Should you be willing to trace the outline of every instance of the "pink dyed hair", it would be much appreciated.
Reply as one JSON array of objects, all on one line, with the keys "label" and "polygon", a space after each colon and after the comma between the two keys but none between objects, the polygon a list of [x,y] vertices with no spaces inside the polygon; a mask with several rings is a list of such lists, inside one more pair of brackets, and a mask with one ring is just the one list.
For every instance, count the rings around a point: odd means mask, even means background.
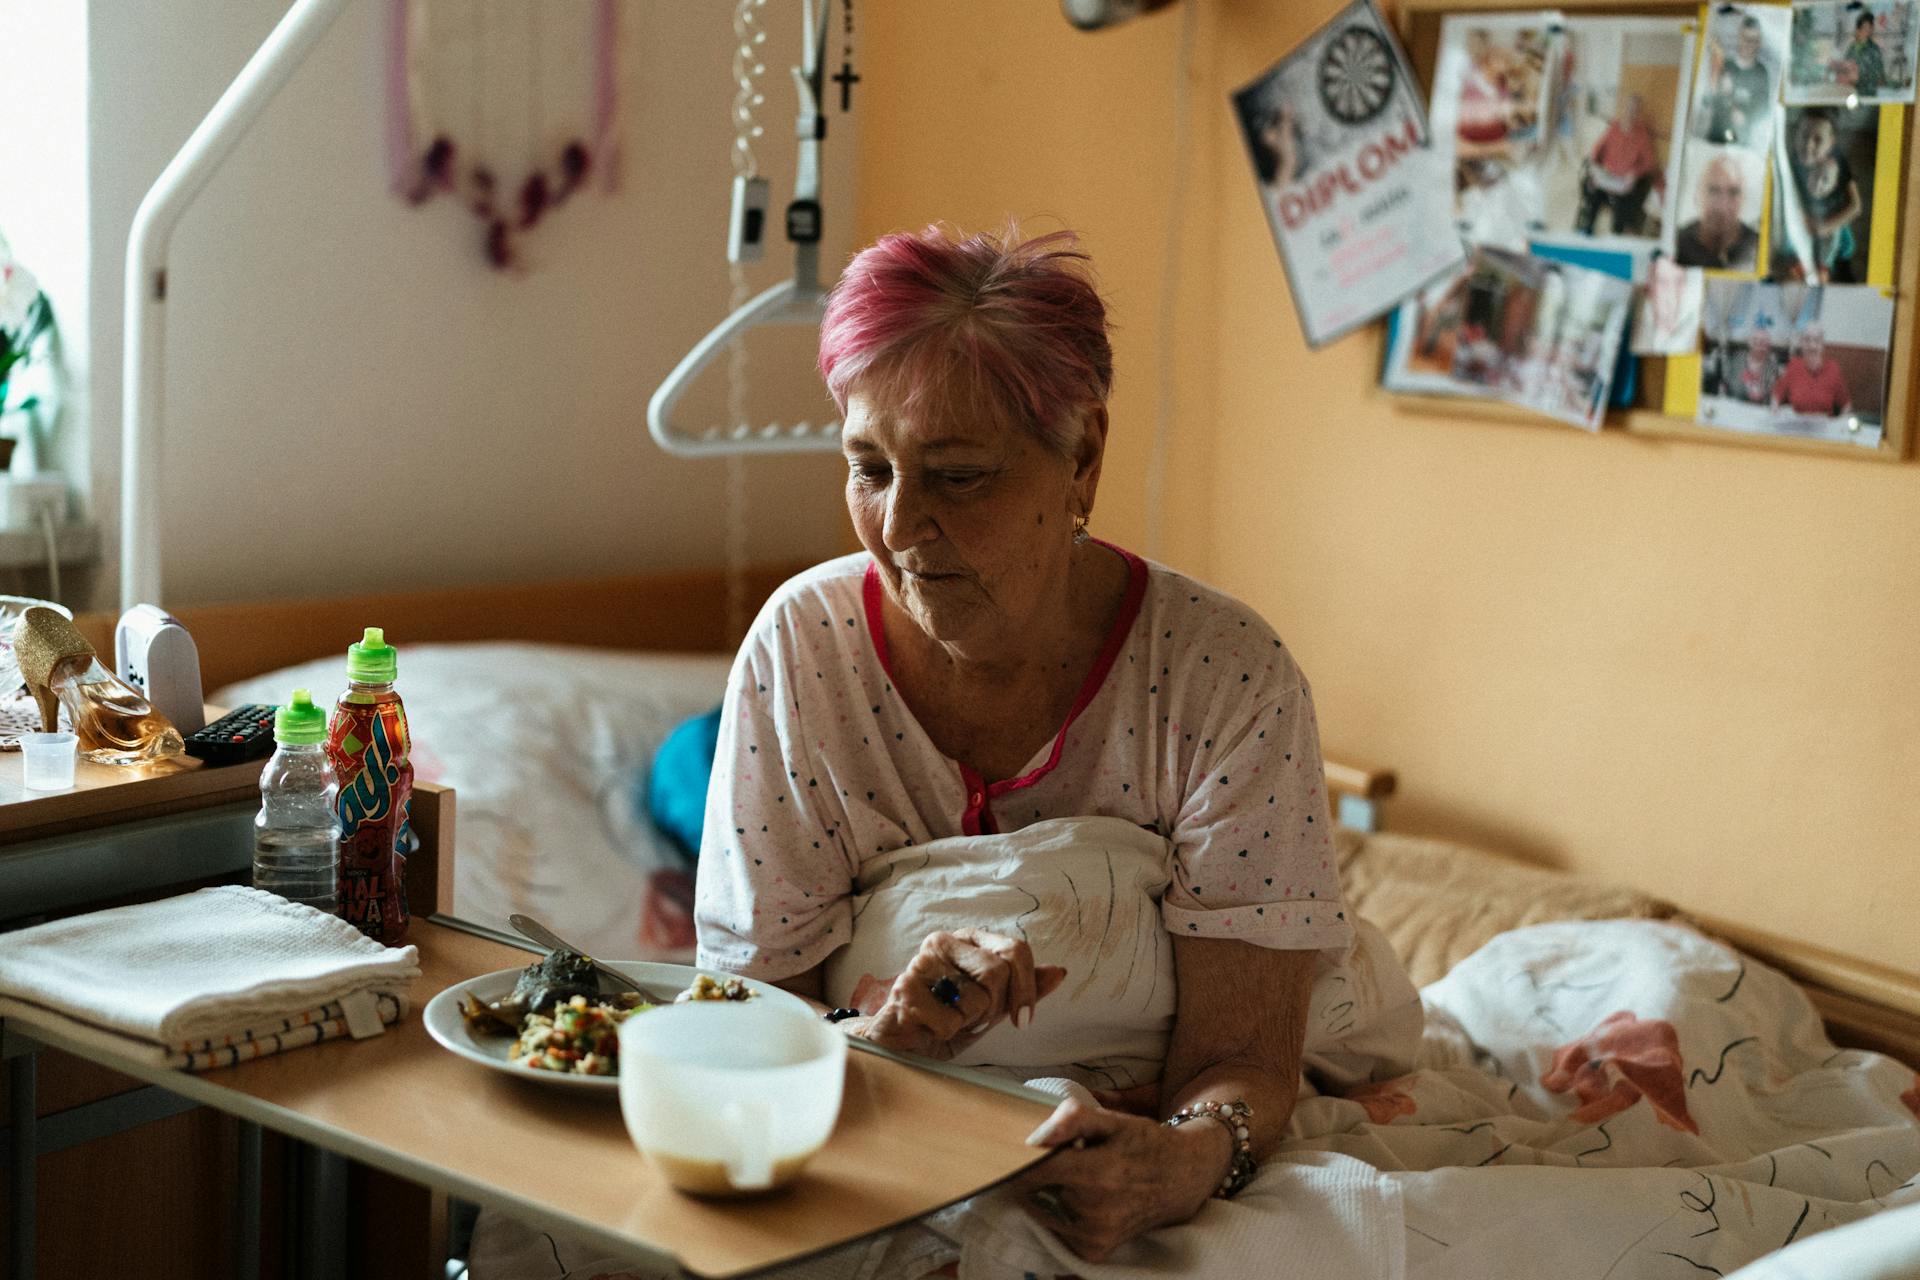
[{"label": "pink dyed hair", "polygon": [[1083,414],[1103,404],[1112,386],[1112,357],[1104,306],[1089,276],[1089,259],[1070,230],[1021,241],[1012,226],[1000,236],[982,234],[961,238],[938,224],[919,232],[886,235],[854,257],[830,296],[822,325],[818,367],[842,413],[855,390],[893,409],[911,411],[931,402],[986,416],[1004,427],[1017,424],[1063,455],[1072,456],[1079,443]]}]

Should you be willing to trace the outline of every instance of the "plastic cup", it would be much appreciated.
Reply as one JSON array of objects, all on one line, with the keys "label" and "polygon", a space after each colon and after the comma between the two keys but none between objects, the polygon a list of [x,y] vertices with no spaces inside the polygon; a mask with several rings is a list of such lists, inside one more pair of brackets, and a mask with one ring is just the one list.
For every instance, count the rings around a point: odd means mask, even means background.
[{"label": "plastic cup", "polygon": [[77,736],[70,732],[26,733],[18,735],[24,757],[24,785],[29,789],[46,791],[70,789],[74,784],[77,753]]},{"label": "plastic cup", "polygon": [[830,1135],[840,1109],[847,1051],[845,1034],[803,1010],[777,1005],[764,998],[748,1002],[692,1002],[636,1014],[620,1026],[620,1096],[626,1125],[637,1146],[674,1187],[699,1195],[728,1196],[769,1190],[791,1181]]}]

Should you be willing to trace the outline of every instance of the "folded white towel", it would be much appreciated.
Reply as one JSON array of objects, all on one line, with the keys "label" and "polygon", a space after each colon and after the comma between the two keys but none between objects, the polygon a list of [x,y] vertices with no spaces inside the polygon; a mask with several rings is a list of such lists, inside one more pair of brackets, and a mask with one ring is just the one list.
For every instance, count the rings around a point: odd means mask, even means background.
[{"label": "folded white towel", "polygon": [[[0,1013],[44,1010],[147,1046],[160,1047],[164,1060],[197,1068],[221,1063],[195,1059],[236,1040],[249,1045],[248,1057],[348,1030],[367,1035],[406,1013],[405,989],[420,973],[416,947],[386,948],[336,917],[245,886],[221,886],[167,899],[59,920],[0,936]],[[308,1035],[286,1033],[328,1023],[338,1027]]]}]

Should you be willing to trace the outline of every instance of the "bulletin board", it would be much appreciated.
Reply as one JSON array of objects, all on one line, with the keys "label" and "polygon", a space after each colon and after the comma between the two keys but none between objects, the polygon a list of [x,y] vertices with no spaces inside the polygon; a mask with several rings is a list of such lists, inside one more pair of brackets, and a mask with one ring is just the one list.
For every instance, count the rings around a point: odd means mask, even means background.
[{"label": "bulletin board", "polygon": [[[1916,329],[1915,298],[1920,289],[1920,201],[1908,199],[1918,159],[1912,144],[1913,106],[1881,107],[1874,189],[1870,203],[1874,217],[1897,226],[1888,251],[1879,252],[1864,283],[1877,284],[1891,298],[1892,324],[1888,341],[1881,437],[1878,444],[1721,429],[1695,421],[1701,383],[1701,356],[1639,356],[1630,405],[1610,407],[1604,419],[1604,433],[1621,431],[1640,438],[1675,439],[1892,462],[1911,458],[1916,404],[1916,358],[1920,332]],[[1485,13],[1490,17],[1515,10],[1515,0],[1399,0],[1393,17],[1424,91],[1431,97],[1443,20],[1451,15]],[[1393,403],[1411,412],[1486,420],[1539,423],[1549,421],[1527,408],[1494,400],[1402,392],[1392,394]],[[1540,5],[1574,17],[1650,16],[1683,20],[1700,18],[1704,7],[1697,3],[1618,4],[1597,0],[1560,0]]]}]

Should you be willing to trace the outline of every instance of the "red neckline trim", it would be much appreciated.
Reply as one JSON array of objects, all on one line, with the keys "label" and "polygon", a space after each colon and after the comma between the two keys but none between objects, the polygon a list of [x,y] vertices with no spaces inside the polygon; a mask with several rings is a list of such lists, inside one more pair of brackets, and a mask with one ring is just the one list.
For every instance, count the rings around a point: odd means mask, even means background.
[{"label": "red neckline trim", "polygon": [[869,638],[882,669],[891,682],[894,678],[889,646],[885,634],[881,608],[883,587],[875,561],[870,557],[863,579],[863,600]]},{"label": "red neckline trim", "polygon": [[[1136,619],[1144,598],[1148,578],[1146,562],[1134,553],[1101,539],[1092,541],[1120,555],[1128,567],[1129,581],[1121,608],[1098,657],[1054,739],[1047,761],[1024,775],[988,784],[984,791],[990,797],[1033,785],[1056,767],[1063,751],[1065,737],[1076,719],[1096,697],[1119,654]],[[869,636],[877,658],[889,679],[897,683],[885,634],[881,608],[883,587],[876,563],[870,558],[863,579],[863,599]],[[957,761],[969,793],[978,788],[980,774],[963,763]]]}]

